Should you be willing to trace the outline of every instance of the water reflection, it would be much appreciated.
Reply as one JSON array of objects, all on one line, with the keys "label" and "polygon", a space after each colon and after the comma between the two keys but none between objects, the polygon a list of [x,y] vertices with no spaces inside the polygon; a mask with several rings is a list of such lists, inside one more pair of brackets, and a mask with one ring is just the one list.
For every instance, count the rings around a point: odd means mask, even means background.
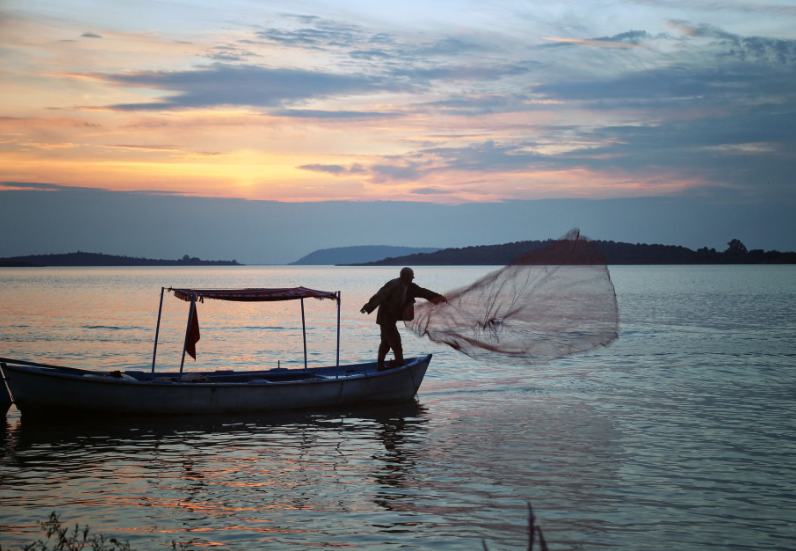
[{"label": "water reflection", "polygon": [[[47,419],[24,416],[6,430],[2,451],[6,473],[2,504],[14,503],[17,511],[7,523],[9,537],[33,532],[30,514],[43,502],[51,509],[82,507],[82,511],[101,511],[99,526],[106,525],[118,533],[120,527],[141,526],[143,531],[192,533],[207,545],[204,531],[258,532],[272,537],[308,537],[305,530],[288,518],[291,511],[319,515],[362,512],[373,508],[363,502],[374,482],[378,487],[401,488],[415,464],[407,442],[423,442],[428,420],[428,410],[417,403],[386,407],[352,408],[330,411],[238,416],[196,416],[161,419]],[[389,511],[395,508],[389,503],[403,497],[379,491],[372,502]],[[127,528],[127,538],[136,539],[138,528]],[[312,522],[306,522],[306,530],[317,531]],[[115,511],[126,511],[121,521]],[[90,519],[94,530],[97,517]],[[360,492],[363,499],[351,499]]]},{"label": "water reflection", "polygon": [[[465,548],[485,537],[494,549],[524,541],[524,501],[533,496],[542,510],[565,518],[546,522],[549,529],[573,535],[573,541],[599,540],[605,528],[592,517],[606,514],[613,506],[601,500],[607,488],[616,484],[617,466],[614,429],[594,415],[557,404],[552,407],[545,396],[534,396],[521,406],[516,403],[516,388],[494,389],[479,395],[469,388],[458,393],[447,389],[443,401],[430,397],[427,404],[249,416],[199,416],[162,419],[91,419],[85,420],[24,418],[11,425],[3,452],[7,475],[0,505],[14,504],[15,514],[8,515],[9,538],[22,542],[26,533],[32,533],[39,504],[85,515],[73,521],[90,522],[95,530],[124,531],[126,538],[150,548],[153,538],[181,538],[199,547],[223,543],[311,545],[401,541],[411,546]],[[590,485],[576,477],[588,470]],[[578,431],[562,439],[565,429]],[[579,520],[569,518],[575,510]]]},{"label": "water reflection", "polygon": [[388,511],[401,510],[406,509],[402,503],[410,494],[405,491],[409,485],[407,480],[416,464],[415,454],[418,452],[408,445],[406,441],[410,435],[417,437],[414,424],[417,414],[410,420],[401,416],[379,420],[380,426],[377,430],[377,435],[383,443],[384,451],[371,456],[377,468],[374,474],[374,478],[383,489],[379,491],[373,501],[378,506]]}]

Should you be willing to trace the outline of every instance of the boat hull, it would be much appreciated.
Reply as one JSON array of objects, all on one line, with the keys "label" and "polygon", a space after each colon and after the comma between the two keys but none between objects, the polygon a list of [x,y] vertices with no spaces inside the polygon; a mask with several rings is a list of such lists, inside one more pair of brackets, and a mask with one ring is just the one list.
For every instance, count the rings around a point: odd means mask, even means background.
[{"label": "boat hull", "polygon": [[4,381],[0,378],[0,414],[5,415],[9,409],[12,404],[11,397]]},{"label": "boat hull", "polygon": [[[94,376],[90,371],[71,370],[64,373],[49,369],[8,365],[3,367],[5,377],[16,407],[24,414],[34,414],[58,412],[97,412],[125,415],[165,415],[263,412],[309,408],[319,408],[361,403],[409,402],[416,395],[431,359],[430,355],[410,361],[406,366],[377,373],[374,363],[344,367],[348,374],[336,378],[334,368],[317,368],[306,371],[311,377],[304,380],[279,381],[276,375],[271,377],[277,381],[261,382],[252,373],[238,372],[251,380],[244,382],[171,382],[168,372],[155,380],[133,380]],[[271,372],[254,372],[265,380]],[[207,374],[211,381],[215,375]]]}]

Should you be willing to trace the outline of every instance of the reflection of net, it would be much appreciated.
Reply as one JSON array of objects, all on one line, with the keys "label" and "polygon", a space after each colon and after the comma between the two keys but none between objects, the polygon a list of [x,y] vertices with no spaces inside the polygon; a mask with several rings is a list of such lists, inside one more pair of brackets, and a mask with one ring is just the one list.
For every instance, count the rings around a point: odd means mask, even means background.
[{"label": "reflection of net", "polygon": [[449,302],[436,305],[429,302],[416,305],[415,320],[406,326],[420,336],[426,336],[435,342],[446,344],[474,358],[512,364],[538,364],[607,345],[617,338],[618,312],[615,292],[603,255],[592,241],[573,230],[545,248],[521,255],[504,268],[491,273],[467,287],[444,293]]}]

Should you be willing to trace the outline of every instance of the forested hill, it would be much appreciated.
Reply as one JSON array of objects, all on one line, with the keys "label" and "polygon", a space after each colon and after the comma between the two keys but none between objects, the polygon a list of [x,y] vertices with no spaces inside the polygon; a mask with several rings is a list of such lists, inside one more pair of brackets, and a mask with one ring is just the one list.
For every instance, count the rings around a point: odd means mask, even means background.
[{"label": "forested hill", "polygon": [[[613,265],[630,264],[654,265],[659,264],[796,264],[796,252],[765,251],[758,249],[749,251],[738,239],[729,242],[726,250],[720,252],[713,248],[704,247],[695,251],[681,246],[646,244],[636,244],[596,240],[595,242],[606,257],[606,262]],[[512,242],[504,244],[443,249],[433,253],[410,255],[390,258],[361,265],[384,266],[463,265],[506,265],[519,255],[548,245],[553,240]]]},{"label": "forested hill", "polygon": [[73,253],[23,256],[0,258],[0,267],[58,267],[71,266],[80,267],[103,266],[236,266],[241,265],[236,261],[208,261],[186,255],[181,259],[175,260],[163,260],[111,255],[99,253],[78,252]]},{"label": "forested hill", "polygon": [[436,252],[439,248],[427,248],[392,246],[357,246],[333,248],[317,250],[290,264],[293,265],[346,265],[366,263],[390,257],[404,256],[414,254]]}]

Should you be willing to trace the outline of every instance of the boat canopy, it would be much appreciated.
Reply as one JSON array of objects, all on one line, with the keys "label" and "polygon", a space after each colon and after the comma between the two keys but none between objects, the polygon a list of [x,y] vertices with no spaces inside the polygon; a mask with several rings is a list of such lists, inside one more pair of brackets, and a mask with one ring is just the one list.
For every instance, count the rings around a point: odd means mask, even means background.
[{"label": "boat canopy", "polygon": [[338,293],[310,289],[302,287],[294,288],[256,288],[234,289],[181,289],[169,288],[168,290],[174,293],[174,297],[190,302],[192,295],[198,301],[203,302],[205,298],[230,301],[253,302],[296,300],[307,298],[328,299],[339,300]]}]

